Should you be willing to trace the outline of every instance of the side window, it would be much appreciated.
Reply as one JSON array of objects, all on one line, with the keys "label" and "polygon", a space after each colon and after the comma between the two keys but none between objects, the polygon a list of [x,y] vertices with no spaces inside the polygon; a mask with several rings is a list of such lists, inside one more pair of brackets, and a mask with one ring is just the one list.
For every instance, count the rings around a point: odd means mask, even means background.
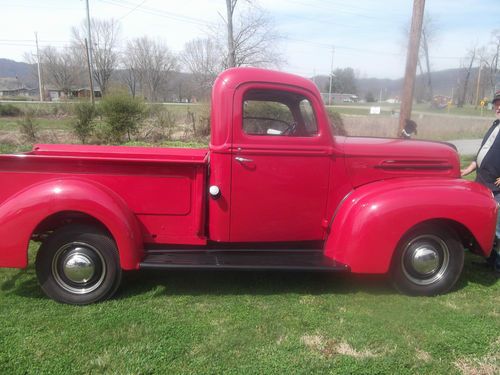
[{"label": "side window", "polygon": [[284,91],[270,90],[251,90],[244,94],[243,107],[243,130],[246,134],[253,135],[284,136],[306,137],[315,136],[318,132],[316,118],[310,101],[302,95]]},{"label": "side window", "polygon": [[312,135],[317,134],[318,130],[316,120],[312,106],[309,100],[305,99],[300,102],[300,109],[301,115],[304,120],[304,126],[306,131],[308,135]]}]

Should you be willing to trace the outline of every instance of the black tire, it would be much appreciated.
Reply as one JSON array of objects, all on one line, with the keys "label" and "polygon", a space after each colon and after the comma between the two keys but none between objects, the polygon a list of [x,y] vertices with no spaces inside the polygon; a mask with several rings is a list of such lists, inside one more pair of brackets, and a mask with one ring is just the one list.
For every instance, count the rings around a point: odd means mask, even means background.
[{"label": "black tire", "polygon": [[92,226],[80,224],[71,224],[57,230],[41,245],[36,258],[36,271],[38,280],[45,294],[56,301],[69,304],[82,305],[93,303],[107,299],[115,293],[120,284],[122,275],[117,248],[112,238],[104,231]]},{"label": "black tire", "polygon": [[436,225],[421,225],[404,236],[397,250],[392,265],[391,271],[393,284],[400,292],[410,295],[423,296],[432,296],[445,293],[452,289],[459,278],[463,268],[464,260],[464,249],[459,238],[455,232],[448,227]]}]

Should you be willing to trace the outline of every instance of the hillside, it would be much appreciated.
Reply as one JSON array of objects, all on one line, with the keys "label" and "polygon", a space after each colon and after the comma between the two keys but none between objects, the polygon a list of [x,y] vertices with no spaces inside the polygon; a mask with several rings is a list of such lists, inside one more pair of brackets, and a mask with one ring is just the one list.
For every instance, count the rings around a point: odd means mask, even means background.
[{"label": "hillside", "polygon": [[[383,99],[400,96],[401,89],[403,84],[403,78],[395,79],[361,78],[356,81],[359,97],[362,98],[370,91],[377,99],[382,89],[382,95]],[[7,59],[0,58],[0,77],[18,77],[21,81],[29,86],[37,87],[36,77],[33,73],[35,68],[32,65]],[[450,95],[453,87],[456,86],[459,75],[460,69],[449,69],[440,71],[433,72],[431,76],[433,83],[435,94],[446,95]],[[317,76],[311,77],[316,83],[322,92],[326,92],[329,80],[328,76]],[[186,83],[190,81],[190,75],[185,73],[175,75],[176,80],[186,80]],[[417,89],[422,84],[425,77],[417,76]],[[471,73],[473,78],[477,73],[477,69]],[[183,84],[178,82],[175,86],[180,86]]]},{"label": "hillside", "polygon": [[29,64],[22,62],[18,62],[8,59],[0,58],[0,77],[18,77],[20,81],[21,81],[29,86],[37,86],[36,82],[36,78],[33,74],[33,66]]}]

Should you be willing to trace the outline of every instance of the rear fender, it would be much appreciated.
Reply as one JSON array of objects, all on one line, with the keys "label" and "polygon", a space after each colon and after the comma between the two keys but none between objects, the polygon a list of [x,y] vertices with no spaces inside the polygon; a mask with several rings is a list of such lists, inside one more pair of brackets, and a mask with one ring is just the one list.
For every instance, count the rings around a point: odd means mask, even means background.
[{"label": "rear fender", "polygon": [[143,248],[140,228],[136,218],[121,198],[114,192],[105,186],[85,180],[73,179],[56,179],[33,185],[11,197],[0,205],[0,238],[2,242],[0,249],[0,267],[6,267],[23,268],[27,266],[27,249],[32,234],[36,227],[48,216],[64,211],[72,211],[84,213],[101,222],[113,236],[119,250],[120,261],[122,269],[136,269],[143,254]]},{"label": "rear fender", "polygon": [[386,273],[389,269],[393,255],[402,237],[411,229],[420,223],[439,220],[457,223],[468,229],[475,239],[482,254],[487,255],[491,250],[494,237],[496,220],[496,204],[489,190],[479,184],[465,180],[435,179],[393,179],[365,185],[351,192],[343,201],[337,210],[331,224],[328,237],[325,243],[325,255],[349,266],[353,273]]}]

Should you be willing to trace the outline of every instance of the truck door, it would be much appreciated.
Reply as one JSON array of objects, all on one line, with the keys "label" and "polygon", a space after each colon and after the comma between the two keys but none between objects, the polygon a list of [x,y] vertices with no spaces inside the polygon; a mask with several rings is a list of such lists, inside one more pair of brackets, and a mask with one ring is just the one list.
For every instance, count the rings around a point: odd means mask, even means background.
[{"label": "truck door", "polygon": [[230,240],[234,242],[273,241],[301,241],[322,239],[324,234],[323,222],[326,208],[329,177],[329,148],[331,144],[331,137],[325,119],[319,117],[320,99],[305,90],[284,85],[257,83],[243,85],[236,90],[234,98],[231,197]]}]

